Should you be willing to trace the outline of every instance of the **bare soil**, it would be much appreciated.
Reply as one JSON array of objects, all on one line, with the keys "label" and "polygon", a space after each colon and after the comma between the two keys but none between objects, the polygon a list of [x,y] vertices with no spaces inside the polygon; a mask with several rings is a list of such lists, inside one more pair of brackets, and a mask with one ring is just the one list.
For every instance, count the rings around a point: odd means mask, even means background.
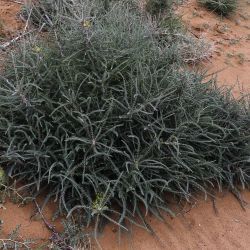
[{"label": "bare soil", "polygon": [[[24,23],[20,20],[19,15],[20,10],[22,6],[23,5],[13,2],[15,1],[9,0],[0,0],[0,45],[5,42],[7,42],[16,37],[21,33],[24,26]],[[4,58],[5,52],[0,49],[0,70],[3,66],[4,62]]]},{"label": "bare soil", "polygon": [[[118,242],[119,236],[114,227],[108,226],[103,237],[100,241],[104,250],[127,250],[131,249],[138,250],[149,250],[174,249],[179,250],[210,249],[225,249],[229,250],[238,249],[246,250],[249,249],[250,240],[249,236],[250,230],[250,207],[243,211],[238,201],[230,194],[228,194],[223,197],[217,198],[216,205],[218,212],[216,216],[211,200],[205,201],[199,200],[195,206],[190,211],[190,207],[185,208],[187,212],[173,218],[166,216],[166,223],[162,223],[157,219],[149,216],[148,221],[155,232],[155,235],[151,235],[142,229],[134,227],[133,226],[131,234],[123,235],[120,241],[120,245]],[[245,199],[250,201],[250,192],[245,192]]]},{"label": "bare soil", "polygon": [[[154,217],[148,216],[148,221],[152,227],[155,233],[154,235],[136,227],[132,227],[130,233],[123,233],[119,242],[119,233],[114,225],[109,224],[102,235],[99,240],[102,247],[106,250],[125,250],[132,249],[139,250],[182,249],[229,249],[227,250],[239,249],[246,250],[250,248],[250,208],[247,204],[244,211],[237,200],[233,195],[228,193],[227,195],[218,194],[216,204],[218,211],[217,214],[211,201],[198,200],[191,209],[187,206],[181,214],[175,218],[165,215],[166,223],[161,222]],[[218,72],[217,76],[220,84],[232,86],[239,84],[243,87],[245,93],[249,93],[250,87],[250,0],[239,0],[239,6],[236,14],[228,19],[224,19],[198,5],[195,0],[190,0],[181,5],[177,11],[190,31],[198,36],[204,36],[215,45],[215,50],[209,62],[203,63],[202,67],[209,69],[209,73]],[[21,225],[21,237],[37,239],[38,243],[46,243],[51,234],[42,221],[32,219],[32,215],[36,212],[33,202],[23,207],[22,207],[7,201],[4,209],[0,207],[0,218],[3,222],[3,231],[0,238],[4,237],[19,224]],[[24,25],[18,17],[18,13],[22,5],[10,0],[0,0],[0,43],[18,35],[22,30]],[[45,217],[50,220],[57,204],[51,202],[44,210]],[[250,202],[250,191],[243,192],[245,200]],[[59,231],[63,228],[58,221],[55,221],[56,227]],[[236,86],[234,92],[237,96],[240,91]]]},{"label": "bare soil", "polygon": [[23,24],[22,23],[18,17],[18,13],[21,7],[21,5],[14,2],[15,1],[7,0],[0,0],[0,39],[4,39],[4,38],[13,36],[21,30]]},{"label": "bare soil", "polygon": [[212,57],[209,62],[203,63],[203,68],[209,69],[208,73],[217,73],[217,77],[220,85],[234,86],[234,94],[239,95],[241,89],[245,93],[250,91],[250,0],[238,0],[238,5],[237,12],[228,18],[223,18],[197,4],[197,0],[188,0],[178,8],[177,12],[184,22],[187,28],[198,37],[202,37],[214,44],[215,50]]},{"label": "bare soil", "polygon": [[[174,218],[167,215],[164,216],[166,222],[162,222],[152,216],[147,216],[147,221],[155,232],[153,235],[142,229],[132,225],[130,232],[123,232],[120,235],[116,226],[109,224],[106,226],[104,231],[98,240],[104,250],[154,250],[171,249],[182,250],[207,249],[248,250],[250,243],[250,205],[245,206],[245,210],[243,210],[238,200],[230,193],[225,194],[219,193],[216,199],[216,211],[210,198],[206,201],[199,199],[191,206],[187,204],[183,211]],[[20,234],[21,238],[30,238],[35,239],[38,245],[44,245],[49,246],[49,239],[51,232],[47,229],[42,220],[34,220],[32,216],[37,212],[33,202],[23,207],[17,205],[10,202],[6,202],[5,209],[0,209],[0,218],[3,222],[3,232],[0,238],[5,237],[18,225],[21,225]],[[55,210],[56,204],[52,202],[43,211],[44,216],[51,222],[51,218]],[[250,191],[243,192],[244,200],[250,202]],[[59,232],[63,229],[58,219],[54,224]],[[48,249],[47,247],[42,249]]]}]

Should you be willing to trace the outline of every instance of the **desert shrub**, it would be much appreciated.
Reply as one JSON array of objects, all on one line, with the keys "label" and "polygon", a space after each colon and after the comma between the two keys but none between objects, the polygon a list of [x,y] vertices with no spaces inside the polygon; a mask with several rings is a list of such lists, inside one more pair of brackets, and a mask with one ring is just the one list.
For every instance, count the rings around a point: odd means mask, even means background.
[{"label": "desert shrub", "polygon": [[196,64],[204,61],[209,59],[213,54],[214,50],[214,45],[210,42],[204,38],[202,38],[202,37],[198,39],[190,35],[177,33],[176,36],[178,36],[177,41],[178,54],[181,60],[189,64]]},{"label": "desert shrub", "polygon": [[54,197],[59,204],[59,211],[71,214],[78,209],[82,211],[88,224],[95,219],[105,218],[125,228],[125,217],[131,222],[136,214],[144,221],[144,211],[160,216],[161,208],[171,213],[166,198],[166,193],[188,201],[194,192],[205,192],[211,188],[226,186],[230,189],[235,189],[237,185],[249,186],[249,135],[250,122],[249,109],[246,104],[238,102],[225,90],[219,89],[213,79],[205,81],[204,76],[186,69],[178,50],[177,40],[162,39],[162,32],[156,31],[153,23],[126,4],[119,2],[108,11],[92,16],[88,5],[82,5],[81,14],[75,11],[71,18],[62,19],[63,25],[57,32],[56,36],[50,35],[50,42],[32,39],[21,44],[19,51],[13,54],[0,80],[0,136],[1,150],[0,163],[5,166],[9,176],[25,182],[25,187],[35,196],[46,189],[49,197]]},{"label": "desert shrub", "polygon": [[185,24],[184,26],[183,22],[180,17],[175,14],[171,9],[169,12],[164,15],[159,19],[158,24],[160,28],[169,30],[170,32],[175,33],[177,31],[183,33],[185,33]]},{"label": "desert shrub", "polygon": [[82,0],[74,0],[76,1],[68,0],[40,0],[36,1],[31,1],[25,4],[22,9],[21,14],[23,18],[29,21],[33,25],[40,28],[42,27],[47,30],[53,28],[57,28],[62,25],[62,21],[70,21],[71,18],[76,18],[79,20],[83,20],[83,18],[87,16],[92,17],[98,15],[99,12],[103,12],[108,5],[110,0],[97,0],[93,1],[87,0],[86,1]]},{"label": "desert shrub", "polygon": [[49,246],[50,249],[58,250],[67,249],[75,249],[88,250],[92,249],[91,245],[91,241],[90,234],[87,234],[83,229],[79,223],[79,221],[75,222],[74,220],[69,219],[67,220],[62,221],[62,224],[64,229],[62,233],[53,232],[51,237],[50,238],[51,243]]},{"label": "desert shrub", "polygon": [[236,10],[237,5],[237,1],[235,0],[199,0],[201,4],[205,6],[209,9],[221,15],[226,16],[230,14]]},{"label": "desert shrub", "polygon": [[168,8],[170,8],[172,2],[170,3],[171,0],[147,0],[146,3],[145,7],[146,11],[150,13],[152,15],[157,15],[161,13]]},{"label": "desert shrub", "polygon": [[49,27],[53,26],[53,22],[57,15],[59,8],[58,4],[61,2],[57,1],[43,0],[40,0],[36,1],[31,1],[22,6],[21,13],[22,17],[29,21],[34,25],[40,27],[43,25]]}]

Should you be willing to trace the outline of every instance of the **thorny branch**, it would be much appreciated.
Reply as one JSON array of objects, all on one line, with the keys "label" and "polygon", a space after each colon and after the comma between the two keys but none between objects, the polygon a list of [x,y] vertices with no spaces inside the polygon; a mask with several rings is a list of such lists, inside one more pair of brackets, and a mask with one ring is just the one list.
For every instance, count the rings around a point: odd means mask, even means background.
[{"label": "thorny branch", "polygon": [[34,202],[37,208],[38,212],[40,215],[44,223],[48,229],[52,232],[52,236],[50,238],[51,242],[55,244],[55,245],[60,247],[60,249],[65,250],[73,250],[73,248],[66,243],[64,238],[60,236],[58,232],[56,230],[54,226],[47,221],[42,212],[36,200],[34,200]]}]

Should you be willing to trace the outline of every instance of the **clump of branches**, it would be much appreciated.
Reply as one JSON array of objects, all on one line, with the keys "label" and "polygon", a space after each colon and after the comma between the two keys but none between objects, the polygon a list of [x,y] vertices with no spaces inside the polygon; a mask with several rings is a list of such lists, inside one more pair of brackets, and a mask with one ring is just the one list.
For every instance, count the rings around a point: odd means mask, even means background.
[{"label": "clump of branches", "polygon": [[69,219],[64,221],[63,222],[64,231],[61,233],[53,233],[50,239],[51,243],[49,247],[52,249],[57,250],[73,250],[75,249],[88,250],[92,249],[91,239],[89,235],[85,232],[79,224],[79,223]]},{"label": "clump of branches", "polygon": [[210,56],[211,58],[215,49],[213,44],[204,38],[196,38],[190,35],[185,34],[185,35],[176,33],[178,34],[175,35],[178,36],[178,40],[177,45],[179,53],[180,59],[189,64],[196,64],[204,61],[209,60]]},{"label": "clump of branches", "polygon": [[179,198],[189,200],[195,192],[206,192],[210,189],[226,187],[234,191],[240,183],[243,188],[249,187],[250,161],[249,163],[250,125],[249,107],[245,99],[238,101],[233,98],[228,90],[218,88],[215,79],[205,80],[205,75],[192,72],[186,68],[179,53],[178,39],[169,40],[162,36],[162,32],[156,29],[152,21],[144,17],[127,3],[117,2],[107,11],[103,11],[95,1],[91,1],[92,6],[83,1],[80,9],[72,7],[70,16],[60,18],[60,27],[49,34],[50,43],[32,38],[20,45],[18,53],[14,52],[0,80],[0,162],[8,172],[8,176],[24,182],[31,194],[35,196],[46,188],[59,204],[59,211],[70,215],[77,211],[84,213],[86,225],[104,218],[126,229],[126,220],[135,223],[134,217],[142,219],[139,224],[147,228],[144,216],[149,212],[160,218],[162,210],[172,213],[168,206],[167,193]]},{"label": "clump of branches", "polygon": [[171,8],[172,2],[171,0],[147,0],[145,6],[146,11],[152,15],[158,15],[170,8]]},{"label": "clump of branches", "polygon": [[23,5],[22,9],[21,10],[21,17],[29,21],[35,26],[41,27],[41,25],[51,27],[53,26],[53,22],[56,18],[58,13],[59,13],[59,5],[60,1],[40,0],[36,1],[30,1]]},{"label": "clump of branches", "polygon": [[90,235],[86,233],[85,228],[80,224],[82,216],[77,216],[79,221],[75,222],[72,215],[70,219],[68,219],[63,221],[62,223],[64,228],[63,232],[58,233],[54,226],[55,225],[50,224],[44,216],[41,209],[36,201],[34,201],[38,211],[37,212],[38,214],[41,218],[48,230],[51,232],[50,243],[49,245],[45,244],[46,245],[47,245],[49,249],[62,250],[69,250],[78,249],[87,250],[92,249]]},{"label": "clump of branches", "polygon": [[237,0],[199,0],[199,2],[210,10],[214,11],[215,12],[220,15],[224,16],[228,16],[229,15],[235,11],[237,7]]},{"label": "clump of branches", "polygon": [[1,238],[2,223],[0,221],[0,248],[4,250],[11,249],[31,249],[31,245],[35,242],[33,240],[27,239],[26,240],[20,239],[19,231],[21,226],[19,225],[5,238]]},{"label": "clump of branches", "polygon": [[83,18],[86,13],[82,13],[82,9],[88,12],[92,15],[96,15],[99,11],[103,11],[105,7],[109,2],[110,0],[89,1],[77,0],[74,1],[70,0],[40,0],[36,1],[31,1],[25,4],[22,9],[21,14],[22,17],[34,26],[48,30],[53,28],[57,28],[61,24],[60,20],[68,21],[72,18]]}]

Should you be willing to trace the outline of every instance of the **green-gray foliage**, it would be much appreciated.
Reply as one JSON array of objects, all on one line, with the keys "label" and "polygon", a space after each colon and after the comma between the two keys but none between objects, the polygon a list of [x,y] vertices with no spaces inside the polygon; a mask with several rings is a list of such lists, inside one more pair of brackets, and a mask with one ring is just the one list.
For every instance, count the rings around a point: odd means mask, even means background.
[{"label": "green-gray foliage", "polygon": [[209,9],[223,16],[227,16],[235,11],[237,7],[237,0],[199,0],[201,4],[202,4],[208,8]]},{"label": "green-gray foliage", "polygon": [[145,7],[147,12],[148,12],[152,15],[157,15],[165,11],[166,9],[171,7],[172,1],[170,0],[148,0],[146,1],[146,5]]},{"label": "green-gray foliage", "polygon": [[89,224],[93,218],[103,217],[124,227],[124,219],[133,220],[135,215],[143,216],[140,204],[144,205],[145,210],[159,216],[161,208],[169,211],[166,193],[188,200],[197,191],[205,192],[211,188],[220,188],[224,186],[234,190],[239,183],[244,187],[249,185],[249,137],[250,122],[249,109],[244,102],[240,103],[231,97],[230,93],[216,87],[215,80],[204,80],[204,76],[187,70],[179,57],[177,39],[162,38],[161,32],[157,33],[152,23],[126,4],[117,3],[107,12],[100,11],[99,6],[91,9],[88,4],[82,5],[81,11],[72,9],[74,15],[59,20],[63,25],[49,35],[50,43],[42,41],[33,41],[22,45],[18,53],[13,52],[12,59],[0,81],[0,124],[1,162],[8,170],[9,175],[26,182],[26,186],[35,195],[47,188],[49,195],[55,197],[59,204],[60,211],[65,211],[69,214],[76,210],[82,210]]}]

